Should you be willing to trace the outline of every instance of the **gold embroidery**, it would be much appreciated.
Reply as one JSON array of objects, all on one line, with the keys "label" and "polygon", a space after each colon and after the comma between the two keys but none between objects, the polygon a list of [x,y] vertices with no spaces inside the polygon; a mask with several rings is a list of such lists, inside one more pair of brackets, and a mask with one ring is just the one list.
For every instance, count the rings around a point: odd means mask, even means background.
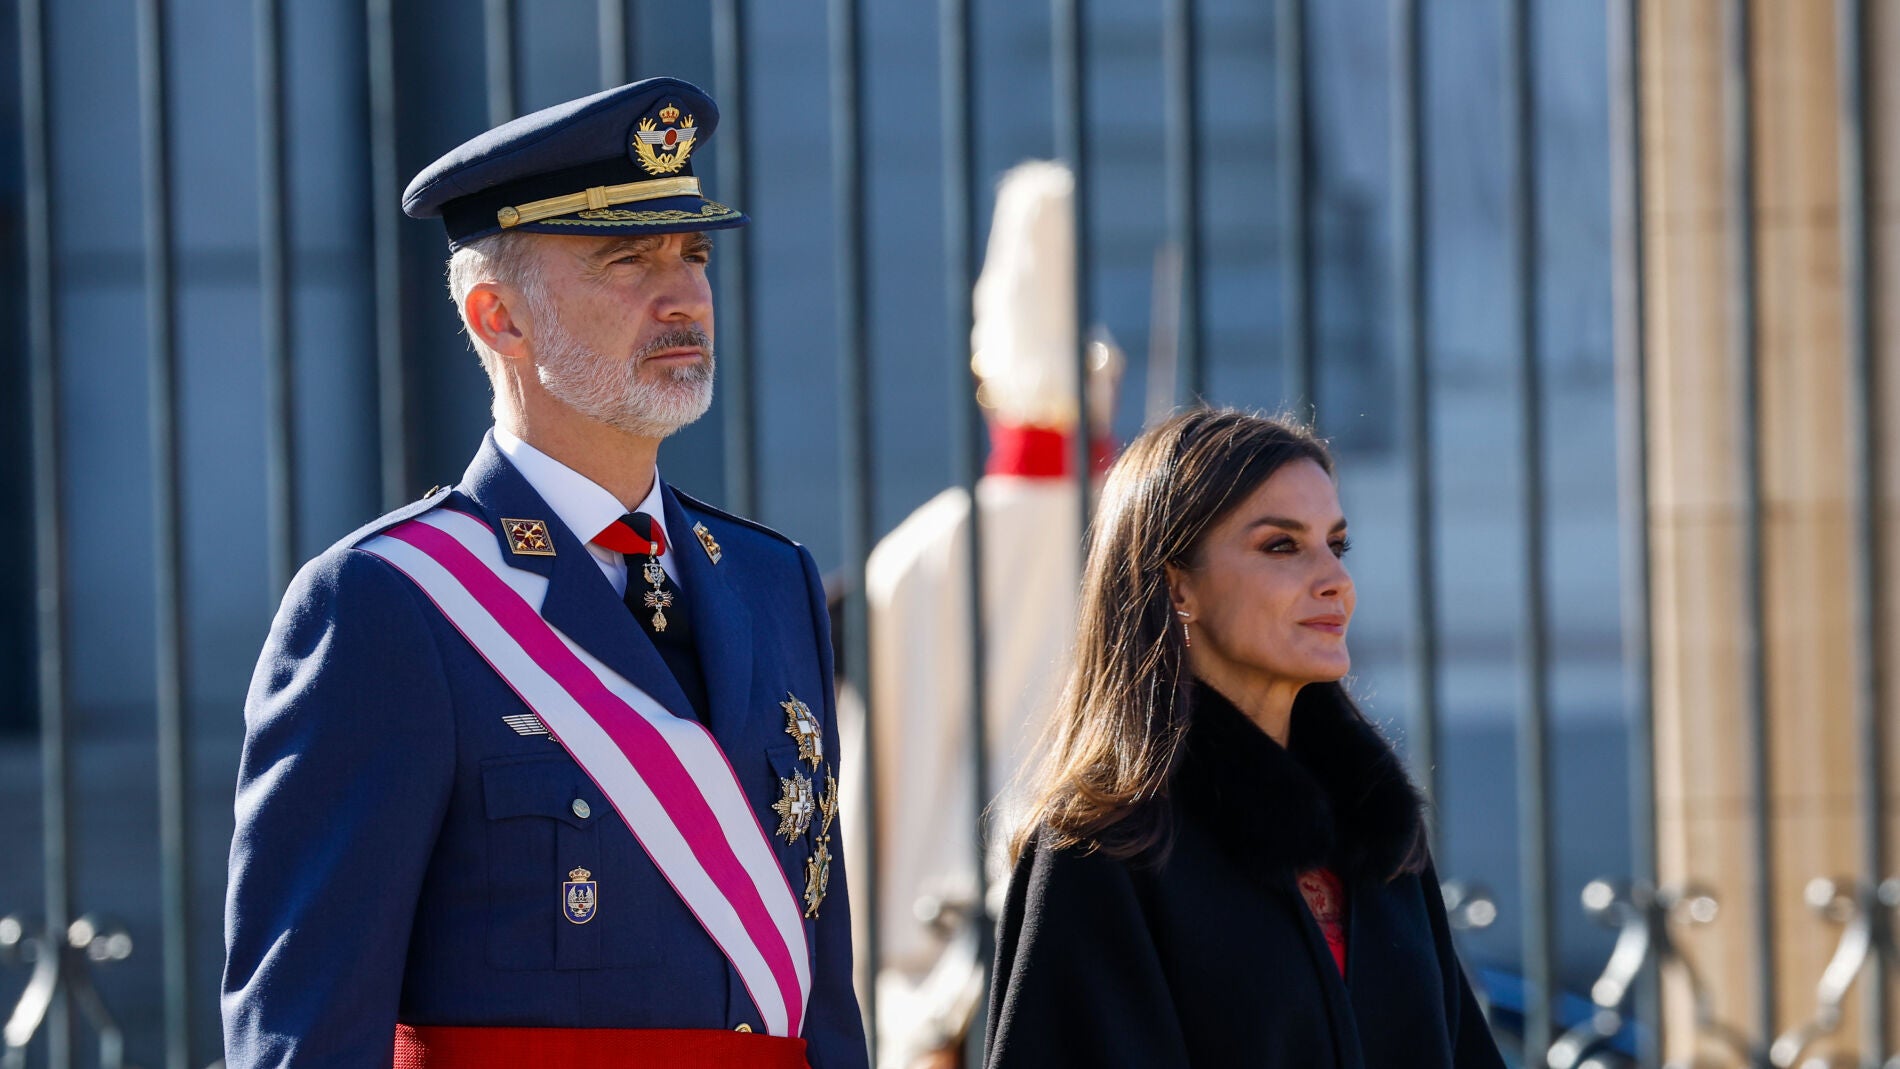
[{"label": "gold embroidery", "polygon": [[698,212],[681,210],[643,211],[620,209],[604,209],[579,212],[575,218],[550,219],[544,221],[544,225],[605,225],[615,223],[641,223],[652,224],[691,221],[706,221],[715,217],[736,216],[740,214],[729,207],[708,200]]},{"label": "gold embroidery", "polygon": [[660,180],[645,180],[602,187],[592,187],[584,191],[501,208],[497,212],[497,221],[504,228],[540,221],[586,208],[605,208],[611,205],[670,197],[700,194],[700,181],[695,177],[687,176]]}]

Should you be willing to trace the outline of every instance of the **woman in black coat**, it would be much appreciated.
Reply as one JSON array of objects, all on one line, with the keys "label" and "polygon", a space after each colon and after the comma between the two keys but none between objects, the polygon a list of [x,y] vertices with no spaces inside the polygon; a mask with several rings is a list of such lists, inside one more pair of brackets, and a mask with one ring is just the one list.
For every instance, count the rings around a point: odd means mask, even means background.
[{"label": "woman in black coat", "polygon": [[1228,410],[1197,410],[1180,415],[1138,438],[1108,476],[1094,528],[1079,614],[1075,662],[1012,844],[1016,862],[1000,927],[985,1060],[990,1069],[1071,1067],[1495,1068],[1503,1065],[1450,944],[1445,912],[1425,846],[1420,800],[1396,756],[1338,684],[1350,666],[1344,642],[1355,599],[1343,561],[1347,545],[1328,451],[1304,426]]}]

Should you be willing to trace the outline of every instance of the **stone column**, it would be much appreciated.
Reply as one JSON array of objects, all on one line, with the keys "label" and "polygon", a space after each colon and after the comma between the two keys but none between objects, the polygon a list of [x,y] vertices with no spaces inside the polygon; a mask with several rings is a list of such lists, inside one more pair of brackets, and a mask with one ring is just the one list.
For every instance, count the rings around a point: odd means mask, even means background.
[{"label": "stone column", "polygon": [[[1704,884],[1723,907],[1714,924],[1678,934],[1702,971],[1716,1016],[1759,1040],[1811,1018],[1816,986],[1840,931],[1804,906],[1802,888],[1815,876],[1859,876],[1860,784],[1855,719],[1857,657],[1856,600],[1862,592],[1855,526],[1859,492],[1849,406],[1857,389],[1849,362],[1841,221],[1835,4],[1754,0],[1752,77],[1760,415],[1754,428],[1761,465],[1765,691],[1768,713],[1770,899],[1757,901],[1749,715],[1754,644],[1746,603],[1744,469],[1746,447],[1731,278],[1741,232],[1725,167],[1725,0],[1642,0],[1642,81],[1652,550],[1658,843],[1663,882]],[[1665,1050],[1672,1059],[1697,1048],[1686,988],[1665,986]],[[1896,186],[1888,182],[1876,210],[1884,246],[1895,247]],[[1763,909],[1773,925],[1776,972],[1768,976],[1753,934]],[[1861,1050],[1857,1000],[1834,1045],[1813,1053]],[[1892,64],[1874,63],[1881,99],[1900,103]],[[1900,290],[1888,285],[1881,333],[1892,336]],[[1759,984],[1773,984],[1775,1020],[1758,1019]],[[1888,10],[1877,17],[1877,40],[1892,42],[1900,20]],[[1877,133],[1881,160],[1893,155],[1895,136]]]}]

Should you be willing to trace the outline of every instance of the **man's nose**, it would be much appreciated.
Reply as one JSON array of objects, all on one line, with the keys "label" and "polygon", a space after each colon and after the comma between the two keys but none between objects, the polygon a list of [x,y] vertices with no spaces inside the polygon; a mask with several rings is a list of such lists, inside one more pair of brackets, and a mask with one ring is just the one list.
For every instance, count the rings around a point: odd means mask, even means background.
[{"label": "man's nose", "polygon": [[712,296],[709,281],[692,265],[683,263],[665,273],[664,278],[660,281],[655,310],[657,318],[667,321],[687,321],[705,324],[711,322]]}]

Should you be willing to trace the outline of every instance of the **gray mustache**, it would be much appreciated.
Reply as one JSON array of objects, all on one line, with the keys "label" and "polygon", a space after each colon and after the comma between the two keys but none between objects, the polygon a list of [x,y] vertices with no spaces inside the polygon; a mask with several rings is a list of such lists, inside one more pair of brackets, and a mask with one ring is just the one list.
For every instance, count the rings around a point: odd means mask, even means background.
[{"label": "gray mustache", "polygon": [[654,338],[634,354],[636,362],[640,362],[665,349],[681,347],[698,347],[705,351],[709,358],[712,356],[712,342],[708,335],[696,325],[668,331]]}]

